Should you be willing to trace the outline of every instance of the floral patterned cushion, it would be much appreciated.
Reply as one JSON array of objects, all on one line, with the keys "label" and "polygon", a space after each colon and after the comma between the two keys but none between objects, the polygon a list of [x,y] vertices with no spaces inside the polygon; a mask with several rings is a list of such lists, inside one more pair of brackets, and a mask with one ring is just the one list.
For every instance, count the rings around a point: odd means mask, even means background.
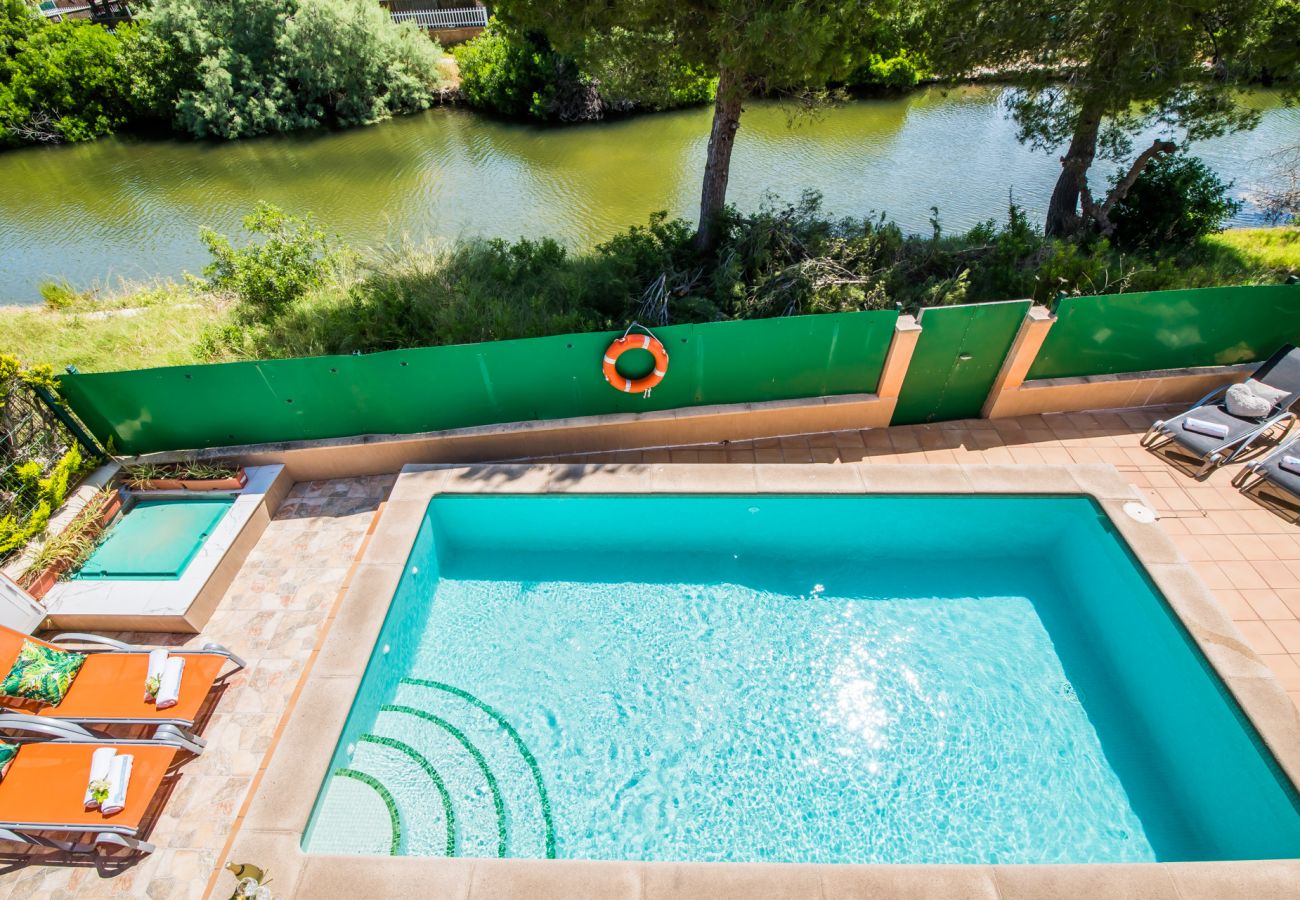
[{"label": "floral patterned cushion", "polygon": [[0,780],[4,777],[18,752],[19,746],[20,745],[0,742]]},{"label": "floral patterned cushion", "polygon": [[25,640],[16,660],[0,687],[0,692],[8,696],[37,700],[53,705],[60,703],[86,658],[85,654],[61,650],[28,640]]}]

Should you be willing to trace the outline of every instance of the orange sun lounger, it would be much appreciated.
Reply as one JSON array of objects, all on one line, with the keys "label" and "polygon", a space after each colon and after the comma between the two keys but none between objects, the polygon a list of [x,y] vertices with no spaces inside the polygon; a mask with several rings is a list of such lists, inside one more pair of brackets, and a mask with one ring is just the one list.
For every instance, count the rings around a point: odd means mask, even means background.
[{"label": "orange sun lounger", "polygon": [[[26,716],[0,715],[0,730],[43,733],[55,739],[23,742],[9,770],[0,781],[0,839],[57,849],[67,852],[95,852],[102,845],[123,847],[145,853],[153,852],[154,846],[138,837],[145,815],[182,749],[177,743],[165,738],[149,740],[98,740],[83,730],[59,723],[21,722]],[[124,809],[107,817],[97,810],[85,810],[84,802],[93,751],[106,746],[134,756]],[[72,841],[56,838],[51,833],[74,834]],[[84,840],[86,834],[95,837],[88,845]]]},{"label": "orange sun lounger", "polygon": [[[1,696],[0,703],[11,711],[86,723],[147,725],[165,726],[168,733],[185,741],[188,749],[197,754],[205,743],[189,730],[227,662],[235,664],[228,675],[244,667],[243,660],[222,646],[209,643],[199,650],[168,651],[186,661],[177,705],[163,710],[144,700],[144,684],[147,676],[149,648],[143,648],[94,635],[68,633],[40,643],[59,649],[73,649],[88,655],[62,702],[55,707]],[[0,625],[0,678],[18,656],[24,640],[38,640]]]}]

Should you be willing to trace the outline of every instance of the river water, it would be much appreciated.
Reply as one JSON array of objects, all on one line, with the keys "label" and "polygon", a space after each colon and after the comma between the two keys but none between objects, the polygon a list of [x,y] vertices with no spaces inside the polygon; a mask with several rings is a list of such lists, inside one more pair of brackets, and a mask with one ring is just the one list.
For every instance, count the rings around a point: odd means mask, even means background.
[{"label": "river water", "polygon": [[[548,128],[501,122],[461,109],[444,108],[366,128],[334,133],[310,133],[222,144],[109,138],[91,144],[0,152],[0,303],[36,303],[39,282],[61,277],[81,286],[199,271],[207,258],[197,238],[201,224],[231,233],[259,199],[296,212],[311,211],[343,239],[359,244],[431,237],[552,235],[575,247],[588,246],[660,209],[691,218],[695,214],[711,110],[698,108],[590,125]],[[822,191],[829,212],[856,216],[885,211],[908,231],[929,232],[930,207],[938,205],[945,230],[962,230],[986,218],[1003,218],[1011,195],[1039,218],[1059,168],[1055,156],[1021,147],[994,87],[928,88],[898,98],[854,101],[810,119],[794,119],[777,103],[750,103],[743,118],[733,161],[729,200],[750,210],[769,192],[793,200],[804,188]],[[1193,148],[1244,196],[1269,177],[1268,153],[1300,140],[1300,110],[1283,108],[1275,96],[1259,91],[1247,99],[1263,111],[1262,125],[1252,132],[1202,142]],[[1258,211],[1247,208],[1233,224],[1259,223]],[[1097,167],[1095,179],[1112,174],[1113,163]]]}]

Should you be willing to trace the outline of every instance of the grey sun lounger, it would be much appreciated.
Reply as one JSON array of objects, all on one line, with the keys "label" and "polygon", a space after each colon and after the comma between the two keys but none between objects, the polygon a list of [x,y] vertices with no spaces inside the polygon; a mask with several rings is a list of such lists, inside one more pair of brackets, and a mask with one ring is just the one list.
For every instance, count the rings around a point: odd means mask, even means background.
[{"label": "grey sun lounger", "polygon": [[[1221,387],[1201,398],[1192,408],[1169,419],[1156,421],[1141,440],[1141,445],[1149,449],[1156,449],[1172,443],[1202,462],[1195,477],[1204,477],[1221,464],[1231,461],[1252,446],[1257,439],[1277,428],[1285,435],[1297,417],[1289,409],[1300,397],[1300,350],[1288,344],[1277,351],[1255,371],[1251,377],[1264,384],[1287,393],[1266,415],[1256,418],[1238,417],[1228,412],[1224,405],[1223,396],[1230,385]],[[1228,433],[1222,437],[1210,436],[1187,430],[1183,426],[1188,418],[1223,425]]]},{"label": "grey sun lounger", "polygon": [[1300,437],[1294,437],[1279,446],[1266,456],[1248,463],[1233,479],[1233,484],[1244,492],[1259,497],[1258,489],[1266,485],[1270,486],[1294,498],[1295,504],[1285,505],[1281,503],[1267,502],[1268,506],[1286,515],[1293,521],[1300,522],[1300,475],[1281,466],[1283,458],[1289,456],[1300,458]]}]

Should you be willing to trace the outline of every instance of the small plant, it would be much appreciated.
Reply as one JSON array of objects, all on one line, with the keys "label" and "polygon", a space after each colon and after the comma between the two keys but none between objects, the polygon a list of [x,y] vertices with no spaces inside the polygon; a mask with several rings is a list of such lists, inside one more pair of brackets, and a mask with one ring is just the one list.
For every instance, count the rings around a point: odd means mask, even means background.
[{"label": "small plant", "polygon": [[151,481],[161,480],[169,477],[164,466],[156,463],[141,463],[123,467],[120,478],[122,482],[132,489],[139,489]]},{"label": "small plant", "polygon": [[107,780],[97,779],[90,782],[89,786],[89,790],[91,797],[96,804],[102,804],[107,800],[110,789],[110,785]]},{"label": "small plant", "polygon": [[163,480],[194,481],[214,481],[238,478],[240,470],[238,466],[217,462],[184,461],[175,463],[137,463],[123,467],[121,479],[129,488],[137,490],[149,487],[149,482]]},{"label": "small plant", "polygon": [[239,467],[220,463],[187,462],[179,465],[177,477],[183,480],[221,480],[238,477]]},{"label": "small plant", "polygon": [[270,204],[260,203],[252,214],[243,219],[244,230],[262,240],[236,249],[227,237],[207,228],[201,230],[201,239],[214,259],[204,270],[208,289],[233,293],[240,301],[240,317],[249,322],[271,321],[307,292],[322,285],[339,262],[339,252],[322,228],[309,216],[302,217],[291,215]]},{"label": "small plant", "polygon": [[42,282],[38,289],[44,303],[48,308],[57,310],[68,309],[86,296],[79,292],[66,280]]},{"label": "small plant", "polygon": [[106,488],[96,493],[64,530],[47,538],[34,555],[19,580],[22,587],[31,588],[47,570],[57,569],[61,576],[80,567],[94,551],[103,532],[101,520],[115,494],[114,489]]}]

